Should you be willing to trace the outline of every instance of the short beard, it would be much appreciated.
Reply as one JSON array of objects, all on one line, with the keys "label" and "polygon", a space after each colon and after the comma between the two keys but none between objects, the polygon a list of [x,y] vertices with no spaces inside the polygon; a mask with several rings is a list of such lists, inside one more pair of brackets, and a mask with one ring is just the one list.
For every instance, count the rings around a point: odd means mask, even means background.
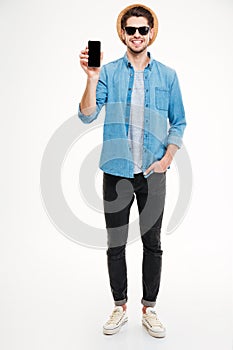
[{"label": "short beard", "polygon": [[128,45],[128,49],[132,52],[131,53],[135,54],[139,54],[143,52],[147,49],[147,46],[143,48],[139,51],[134,50],[130,47]]}]

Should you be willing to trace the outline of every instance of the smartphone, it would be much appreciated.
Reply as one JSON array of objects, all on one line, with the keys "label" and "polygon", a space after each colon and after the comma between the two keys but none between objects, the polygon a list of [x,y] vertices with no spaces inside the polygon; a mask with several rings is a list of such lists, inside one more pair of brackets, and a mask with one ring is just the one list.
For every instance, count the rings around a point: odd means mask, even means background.
[{"label": "smartphone", "polygon": [[89,48],[88,55],[89,55],[88,62],[88,67],[91,67],[96,68],[100,67],[100,63],[101,47],[101,42],[99,41],[93,41],[89,40],[88,43],[88,50]]}]

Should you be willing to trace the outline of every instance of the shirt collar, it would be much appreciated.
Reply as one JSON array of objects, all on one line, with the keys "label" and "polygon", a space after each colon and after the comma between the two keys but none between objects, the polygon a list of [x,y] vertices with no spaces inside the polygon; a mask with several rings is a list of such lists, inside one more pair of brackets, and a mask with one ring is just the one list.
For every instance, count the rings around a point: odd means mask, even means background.
[{"label": "shirt collar", "polygon": [[[150,52],[147,52],[147,54],[150,59],[148,65],[147,64],[146,69],[150,69],[151,71],[153,64],[153,59]],[[132,67],[132,65],[128,59],[127,53],[125,53],[124,58],[123,56],[124,61],[127,66],[128,67]]]}]

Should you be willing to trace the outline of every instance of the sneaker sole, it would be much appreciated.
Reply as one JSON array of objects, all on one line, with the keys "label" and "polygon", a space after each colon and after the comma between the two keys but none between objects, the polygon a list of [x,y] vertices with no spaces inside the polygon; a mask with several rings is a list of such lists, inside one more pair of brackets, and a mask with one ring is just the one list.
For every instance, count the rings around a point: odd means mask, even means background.
[{"label": "sneaker sole", "polygon": [[166,336],[166,332],[165,331],[163,332],[154,332],[150,330],[152,329],[148,328],[142,321],[142,324],[149,334],[153,337],[160,338],[164,338]]},{"label": "sneaker sole", "polygon": [[113,329],[107,329],[103,328],[103,333],[106,335],[113,335],[119,332],[122,326],[126,324],[128,320],[128,318],[126,318],[119,326]]}]

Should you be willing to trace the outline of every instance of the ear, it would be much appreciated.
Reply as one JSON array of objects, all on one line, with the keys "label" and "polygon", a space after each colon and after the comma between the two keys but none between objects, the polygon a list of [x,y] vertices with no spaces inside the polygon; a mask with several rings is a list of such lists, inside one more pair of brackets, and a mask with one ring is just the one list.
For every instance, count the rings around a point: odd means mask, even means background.
[{"label": "ear", "polygon": [[122,28],[121,31],[121,36],[123,40],[124,42],[125,40],[125,32]]},{"label": "ear", "polygon": [[153,37],[154,33],[154,29],[153,27],[150,31],[150,36],[149,34],[150,41]]}]

